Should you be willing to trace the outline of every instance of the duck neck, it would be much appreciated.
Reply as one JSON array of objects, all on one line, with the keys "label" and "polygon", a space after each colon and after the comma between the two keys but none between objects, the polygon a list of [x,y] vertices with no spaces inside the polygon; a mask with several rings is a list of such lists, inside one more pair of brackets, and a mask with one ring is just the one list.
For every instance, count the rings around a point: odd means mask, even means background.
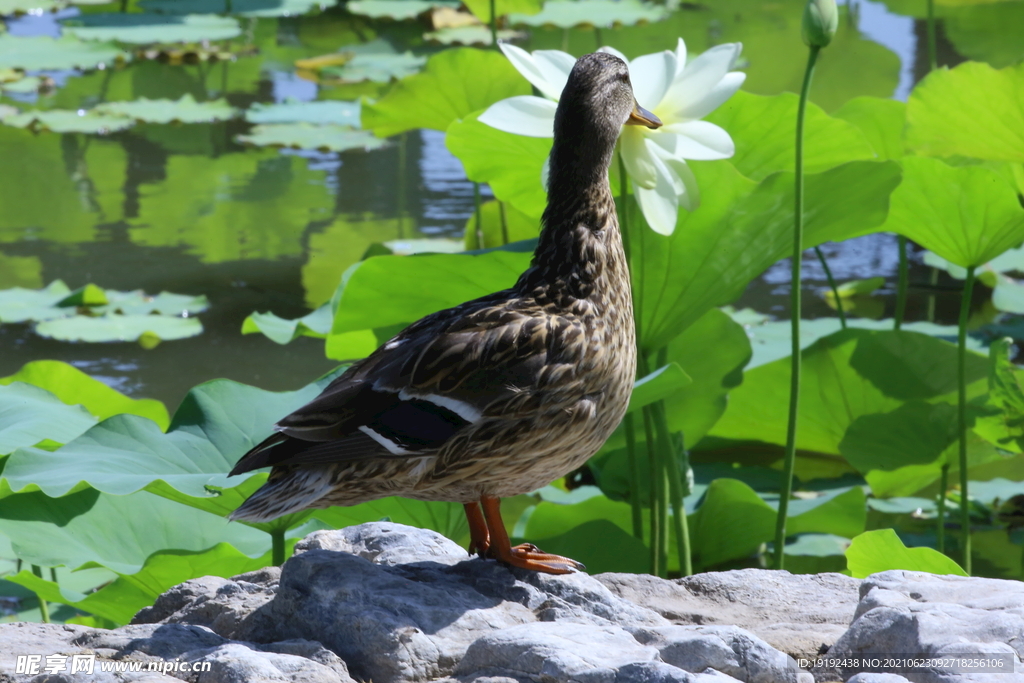
[{"label": "duck neck", "polygon": [[542,230],[531,268],[522,278],[538,285],[540,280],[548,285],[564,289],[565,293],[575,298],[589,298],[608,287],[602,280],[624,280],[628,289],[628,272],[608,177],[608,171],[615,141],[580,141],[560,139],[556,135],[556,143],[551,153],[548,189],[548,204],[542,217]]}]

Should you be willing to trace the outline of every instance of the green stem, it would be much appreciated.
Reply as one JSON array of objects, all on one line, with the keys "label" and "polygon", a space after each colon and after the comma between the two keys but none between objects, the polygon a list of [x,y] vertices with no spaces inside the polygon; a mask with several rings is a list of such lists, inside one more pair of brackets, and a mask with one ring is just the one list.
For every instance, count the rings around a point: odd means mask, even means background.
[{"label": "green stem", "polygon": [[934,0],[927,0],[927,47],[929,63],[929,70],[935,70],[937,66],[936,25],[935,27],[934,4]]},{"label": "green stem", "polygon": [[600,28],[596,27],[595,26],[594,30],[596,46],[596,49],[599,49],[604,46],[603,36]]},{"label": "green stem", "polygon": [[945,463],[941,468],[939,497],[937,507],[937,548],[940,553],[945,553],[945,528],[946,506],[946,495],[948,488],[949,464]]},{"label": "green stem", "polygon": [[398,225],[398,239],[404,239],[405,235],[406,197],[407,144],[408,132],[404,132],[399,136],[398,147],[398,181],[397,185]]},{"label": "green stem", "polygon": [[477,239],[478,248],[481,249],[485,248],[485,242],[482,219],[482,206],[479,183],[473,182],[475,214],[475,228]]},{"label": "green stem", "polygon": [[814,250],[822,266],[835,301],[837,311],[841,324],[842,329],[847,329],[847,323],[843,303],[839,293],[838,288],[831,271],[825,256],[819,247],[815,245]]},{"label": "green stem", "polygon": [[928,322],[934,322],[935,318],[936,298],[935,292],[939,277],[939,269],[932,266],[929,278],[929,284],[931,285],[928,297],[926,318]]},{"label": "green stem", "polygon": [[[47,601],[37,594],[41,616],[43,623],[49,623],[51,622]],[[41,579],[43,578],[42,568],[34,563],[31,567],[33,575]]]},{"label": "green stem", "polygon": [[497,27],[496,0],[490,0],[490,27],[492,42],[492,47],[498,50]]},{"label": "green stem", "polygon": [[814,67],[820,47],[811,45],[800,95],[797,114],[795,150],[795,207],[791,283],[791,379],[787,436],[784,460],[784,470],[779,500],[774,549],[774,567],[782,570],[784,566],[784,549],[789,500],[791,495],[795,460],[797,425],[799,402],[801,350],[800,341],[801,295],[801,269],[803,218],[803,134],[806,103]]},{"label": "green stem", "polygon": [[909,271],[907,251],[907,239],[902,235],[898,235],[898,252],[899,256],[897,300],[894,318],[894,330],[899,331],[902,325],[905,313],[909,276]]},{"label": "green stem", "polygon": [[660,552],[662,532],[659,489],[658,484],[661,474],[657,461],[657,454],[650,406],[643,406],[642,411],[644,422],[649,470],[649,485],[650,531],[649,535],[650,551],[650,573],[656,576],[660,575]]},{"label": "green stem", "polygon": [[971,534],[968,487],[967,443],[966,392],[966,333],[973,287],[975,278],[975,266],[971,265],[967,270],[959,319],[958,340],[958,412],[960,487],[961,528],[962,566],[966,573],[971,575]]},{"label": "green stem", "polygon": [[276,528],[270,532],[272,543],[272,564],[275,566],[281,566],[285,560],[285,537],[286,529],[282,528]]},{"label": "green stem", "polygon": [[503,201],[498,201],[499,209],[500,223],[503,245],[506,245],[510,242],[507,224],[505,205]]},{"label": "green stem", "polygon": [[642,540],[643,536],[642,506],[639,493],[640,466],[636,451],[636,442],[634,418],[632,414],[627,414],[624,419],[627,456],[630,468],[631,484],[629,496],[632,514],[633,536]]},{"label": "green stem", "polygon": [[[669,501],[671,505],[673,529],[681,574],[685,576],[692,573],[692,565],[690,555],[688,529],[685,508],[683,504],[685,493],[681,475],[679,457],[682,451],[682,446],[678,451],[669,432],[664,399],[654,403],[655,425],[667,480]],[[663,347],[658,353],[657,366],[662,367],[668,363],[667,348]]]}]

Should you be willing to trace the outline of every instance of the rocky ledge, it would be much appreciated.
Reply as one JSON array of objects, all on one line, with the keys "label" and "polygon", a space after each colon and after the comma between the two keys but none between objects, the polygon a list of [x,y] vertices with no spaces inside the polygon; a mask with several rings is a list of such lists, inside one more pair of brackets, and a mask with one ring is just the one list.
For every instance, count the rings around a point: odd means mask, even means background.
[{"label": "rocky ledge", "polygon": [[[282,569],[270,568],[228,579],[205,576],[173,587],[127,626],[110,631],[70,625],[0,624],[0,682],[189,681],[196,683],[325,682],[566,683],[805,683],[846,680],[852,683],[930,683],[960,681],[1003,683],[1024,679],[1024,583],[891,571],[861,581],[837,574],[794,575],[781,571],[745,570],[703,574],[672,581],[626,574],[547,576],[468,557],[462,548],[434,532],[383,522],[310,534]],[[989,653],[1003,656],[1018,674],[950,673],[922,669],[902,674],[858,672],[853,668],[799,667],[798,662],[826,653],[850,658],[861,655],[930,657]],[[18,673],[16,656],[30,654],[94,655],[94,673]],[[101,671],[103,663],[142,661],[142,671]],[[148,662],[188,663],[168,672],[146,671]]]}]

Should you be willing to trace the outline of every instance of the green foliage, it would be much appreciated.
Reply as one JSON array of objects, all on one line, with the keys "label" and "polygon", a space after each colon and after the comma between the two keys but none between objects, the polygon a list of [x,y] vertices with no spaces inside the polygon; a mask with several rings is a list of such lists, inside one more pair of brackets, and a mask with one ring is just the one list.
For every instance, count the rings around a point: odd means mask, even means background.
[{"label": "green foliage", "polygon": [[386,143],[367,131],[355,129],[350,126],[334,124],[317,125],[301,122],[299,123],[278,123],[257,125],[247,134],[238,135],[236,139],[240,142],[260,146],[270,146],[338,152],[359,149],[366,151],[382,148]]},{"label": "green foliage", "polygon": [[979,166],[952,167],[938,160],[919,157],[908,157],[903,160],[904,180],[894,193],[885,229],[902,234],[949,261],[962,267],[983,265],[1024,240],[1024,210],[1013,187],[993,171]]},{"label": "green foliage", "polygon": [[937,70],[928,75],[912,93],[907,105],[907,144],[913,151],[931,156],[962,156],[999,161],[1024,162],[1024,105],[1018,95],[1024,87],[1024,65],[997,70],[984,63],[966,62],[950,70]]},{"label": "green foliage", "polygon": [[906,105],[901,101],[872,97],[858,97],[850,100],[837,110],[833,116],[847,121],[856,126],[865,136],[880,159],[897,160],[904,156],[903,130],[906,111]]},{"label": "green foliage", "polygon": [[245,118],[248,122],[256,124],[305,123],[320,125],[333,124],[359,128],[361,107],[359,102],[323,101],[311,101],[305,102],[285,101],[284,103],[272,104],[255,103],[245,111]]},{"label": "green foliage", "polygon": [[45,70],[78,68],[83,69],[93,69],[100,65],[112,65],[116,62],[130,60],[130,55],[111,43],[92,40],[81,40],[71,35],[65,35],[59,38],[43,36],[20,37],[5,33],[0,35],[0,68],[16,68],[28,70]]},{"label": "green foliage", "polygon": [[968,576],[957,563],[933,549],[925,547],[907,548],[891,528],[864,532],[855,538],[846,552],[849,571],[856,578],[865,578],[872,574],[893,569],[928,572],[933,574]]},{"label": "green foliage", "polygon": [[469,0],[464,2],[467,8],[486,25],[491,22],[491,2],[494,2],[495,14],[500,17],[515,13],[527,15],[533,15],[542,10],[542,0]]},{"label": "green foliage", "polygon": [[111,102],[98,105],[93,111],[99,114],[127,118],[146,123],[205,123],[230,119],[238,115],[238,111],[222,99],[198,103],[191,94],[186,94],[177,100],[159,99],[151,100],[145,97],[132,101]]},{"label": "green foliage", "polygon": [[565,29],[580,27],[610,28],[619,26],[661,21],[669,15],[670,11],[667,7],[637,0],[588,0],[584,3],[577,0],[548,0],[538,14],[511,14],[508,22],[513,25],[553,27]]},{"label": "green foliage", "polygon": [[65,21],[64,32],[81,40],[98,41],[109,41],[132,44],[169,43],[186,43],[230,39],[240,35],[241,27],[235,18],[206,14],[193,14],[181,16],[130,13],[103,13],[99,14],[85,14]]},{"label": "green foliage", "polygon": [[494,51],[485,51],[472,48],[457,48],[439,52],[430,58],[422,72],[408,77],[395,84],[384,97],[373,103],[368,103],[363,109],[363,126],[381,138],[418,128],[446,131],[450,124],[507,97],[530,94],[530,86],[503,55]]},{"label": "green foliage", "polygon": [[34,445],[47,439],[60,443],[69,442],[97,422],[83,407],[66,405],[46,390],[19,381],[5,386],[0,386],[0,456],[14,452],[18,448]]}]

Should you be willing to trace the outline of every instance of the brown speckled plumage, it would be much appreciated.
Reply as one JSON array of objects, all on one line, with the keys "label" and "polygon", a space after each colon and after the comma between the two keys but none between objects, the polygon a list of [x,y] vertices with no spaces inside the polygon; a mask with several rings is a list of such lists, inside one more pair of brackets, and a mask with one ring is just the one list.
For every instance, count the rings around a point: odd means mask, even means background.
[{"label": "brown speckled plumage", "polygon": [[[531,266],[512,288],[424,317],[332,382],[320,397],[277,423],[277,433],[242,457],[232,474],[272,465],[271,479],[231,516],[235,519],[264,520],[303,508],[355,504],[393,494],[419,500],[452,501],[472,505],[489,500],[533,491],[579,467],[598,450],[623,417],[632,388],[636,359],[629,275],[606,173],[621,125],[637,114],[624,63],[611,55],[595,54],[578,59],[556,113],[547,206],[540,238]],[[490,541],[474,532],[474,543],[482,553]],[[636,122],[656,125],[657,120],[648,115]]]}]

